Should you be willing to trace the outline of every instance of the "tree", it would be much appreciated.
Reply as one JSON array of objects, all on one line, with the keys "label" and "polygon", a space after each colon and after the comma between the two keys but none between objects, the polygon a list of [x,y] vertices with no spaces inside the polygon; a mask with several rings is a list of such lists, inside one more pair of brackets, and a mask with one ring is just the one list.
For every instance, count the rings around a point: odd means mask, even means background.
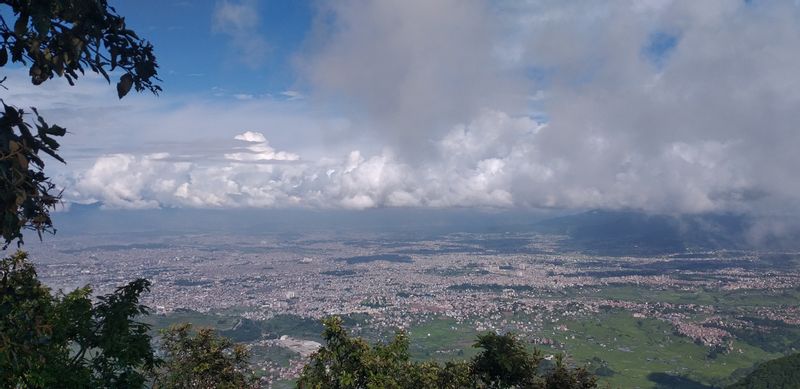
[{"label": "tree", "polygon": [[549,389],[589,389],[597,387],[596,377],[583,367],[573,369],[567,366],[563,355],[557,355],[555,358],[555,367],[545,374],[544,381],[544,388]]},{"label": "tree", "polygon": [[542,358],[538,351],[530,354],[513,334],[499,335],[492,332],[479,336],[473,347],[482,348],[482,352],[475,357],[472,362],[472,373],[478,377],[490,388],[529,387],[539,384],[539,378],[535,373]]},{"label": "tree", "polygon": [[150,342],[149,326],[133,319],[148,312],[147,308],[139,303],[140,294],[149,291],[150,282],[140,279],[116,289],[114,293],[99,297],[95,304],[89,297],[93,291],[87,286],[66,294],[52,295],[49,289],[38,281],[35,270],[24,252],[18,252],[12,256],[0,260],[0,387],[48,388],[53,387],[140,387],[145,383],[146,372],[154,368],[156,362]]},{"label": "tree", "polygon": [[471,373],[471,364],[465,361],[448,361],[442,368],[438,375],[436,388],[451,389],[473,388],[480,387],[477,378]]},{"label": "tree", "polygon": [[735,383],[727,387],[729,389],[757,389],[766,388],[782,389],[797,388],[800,378],[800,353],[796,353],[790,355],[764,362],[760,364],[749,374]]},{"label": "tree", "polygon": [[158,369],[154,380],[157,387],[180,389],[185,388],[246,388],[255,386],[255,379],[250,369],[248,350],[241,344],[235,344],[230,339],[217,335],[214,330],[207,328],[202,328],[193,335],[191,324],[185,323],[173,326],[166,330],[162,331],[162,350],[165,354],[166,362]]},{"label": "tree", "polygon": [[[65,295],[60,292],[54,295],[38,281],[34,267],[26,261],[26,254],[20,252],[0,261],[0,387],[135,387],[144,384],[144,371],[153,368],[156,362],[150,344],[149,327],[133,319],[148,312],[138,301],[141,294],[149,290],[150,283],[140,278],[93,303],[90,298],[92,291],[88,286]],[[0,0],[0,63],[0,67],[13,66],[26,68],[34,86],[54,78],[64,78],[71,85],[88,70],[101,75],[110,83],[112,74],[119,77],[116,87],[120,99],[132,90],[159,92],[156,61],[151,44],[126,27],[125,20],[104,0]],[[45,174],[43,155],[47,155],[63,163],[56,138],[64,136],[67,132],[62,126],[48,124],[34,107],[28,112],[0,99],[0,229],[4,249],[15,240],[22,246],[22,231],[55,232],[49,213],[60,200],[61,194]],[[5,77],[0,80],[0,87],[4,88]]]},{"label": "tree", "polygon": [[336,389],[359,388],[400,388],[409,363],[408,340],[404,333],[398,333],[392,341],[384,345],[380,344],[373,348],[363,339],[350,337],[342,325],[342,320],[336,316],[322,320],[325,328],[322,334],[326,344],[312,356],[310,361],[304,368],[298,383],[298,388],[318,389],[327,388]]},{"label": "tree", "polygon": [[[55,77],[64,78],[71,85],[88,70],[101,75],[110,83],[112,73],[120,74],[116,87],[119,98],[124,97],[132,88],[138,91],[148,90],[156,94],[162,90],[157,84],[157,65],[152,45],[127,28],[124,19],[104,0],[0,0],[0,6],[8,7],[0,10],[0,68],[12,63],[28,68],[33,85],[39,85]],[[45,174],[42,154],[46,154],[61,162],[66,162],[58,155],[59,143],[55,138],[64,136],[67,131],[63,127],[48,124],[32,106],[33,121],[28,120],[31,114],[0,99],[3,107],[0,113],[0,230],[6,247],[15,240],[22,244],[22,229],[33,229],[41,236],[41,232],[55,232],[49,212],[60,200],[61,194]],[[8,22],[2,15],[13,15],[16,19]]]},{"label": "tree", "polygon": [[474,346],[483,350],[471,361],[452,361],[441,365],[433,361],[423,362],[412,362],[408,351],[409,342],[404,332],[398,332],[389,343],[379,343],[372,346],[362,339],[349,336],[343,327],[341,319],[333,317],[323,320],[325,328],[323,335],[326,344],[312,356],[310,362],[304,367],[297,386],[302,389],[319,389],[323,388],[346,389],[377,388],[444,389],[500,388],[573,389],[596,388],[595,378],[583,368],[573,369],[566,366],[562,357],[557,357],[555,368],[540,376],[538,369],[542,358],[538,351],[528,352],[522,343],[512,334],[500,335],[492,333],[479,336]]},{"label": "tree", "polygon": [[589,389],[597,387],[596,377],[583,367],[572,368],[568,366],[563,355],[555,355],[555,366],[550,369],[542,368],[541,363],[543,359],[539,351],[528,352],[525,347],[514,334],[509,333],[504,335],[489,333],[479,336],[474,346],[483,349],[472,361],[472,373],[486,388],[525,388],[548,389]]}]

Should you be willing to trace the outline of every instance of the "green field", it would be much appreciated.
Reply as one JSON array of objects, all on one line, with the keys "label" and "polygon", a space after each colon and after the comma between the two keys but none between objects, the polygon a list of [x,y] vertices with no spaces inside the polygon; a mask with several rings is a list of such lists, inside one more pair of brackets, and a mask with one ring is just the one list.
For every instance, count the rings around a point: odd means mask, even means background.
[{"label": "green field", "polygon": [[[782,353],[771,353],[741,341],[733,341],[733,352],[713,354],[709,347],[694,343],[691,339],[676,334],[670,324],[656,319],[636,319],[627,311],[610,311],[590,317],[546,324],[543,330],[536,335],[550,338],[560,342],[559,348],[539,347],[544,355],[566,353],[575,364],[584,365],[593,371],[602,366],[606,367],[599,376],[602,384],[608,383],[612,388],[652,388],[673,386],[704,388],[728,384],[758,363],[767,360],[780,357]],[[439,361],[471,358],[479,351],[472,347],[478,333],[467,324],[459,324],[449,319],[435,319],[411,328],[410,335],[412,356],[419,360],[434,359]],[[566,325],[566,331],[554,329],[557,325]],[[657,386],[660,381],[665,386]]]},{"label": "green field", "polygon": [[469,358],[476,354],[477,350],[472,347],[478,334],[469,324],[459,324],[450,319],[438,319],[409,328],[410,348],[412,357],[418,360],[426,360],[433,359],[438,361]]},{"label": "green field", "polygon": [[[730,318],[746,318],[758,321],[760,329],[735,329],[731,352],[715,351],[676,333],[671,324],[657,319],[632,317],[631,312],[618,309],[607,309],[591,316],[572,317],[555,322],[547,322],[535,333],[526,335],[554,339],[558,346],[540,348],[545,355],[564,353],[576,364],[585,365],[600,376],[600,382],[614,388],[664,388],[671,387],[706,388],[723,386],[746,374],[757,363],[780,357],[800,346],[800,327],[773,320],[750,318],[758,307],[777,307],[795,305],[800,301],[800,290],[778,292],[746,290],[728,292],[703,290],[652,289],[642,287],[613,285],[599,289],[576,289],[562,291],[552,298],[561,299],[573,297],[577,300],[592,298],[637,302],[710,305],[716,307],[716,313]],[[284,334],[299,338],[321,341],[322,325],[318,321],[291,315],[278,315],[266,321],[242,321],[236,309],[218,312],[202,313],[187,311],[178,311],[165,316],[152,315],[145,319],[157,329],[181,322],[190,322],[197,326],[212,327],[229,337],[245,342],[262,338],[275,338]],[[411,356],[417,360],[462,360],[472,358],[479,350],[471,347],[479,334],[470,322],[460,324],[450,318],[436,318],[408,328]],[[357,330],[353,333],[374,342],[388,339],[393,331],[369,327],[369,317],[361,314],[344,318],[345,326]],[[253,360],[269,360],[284,366],[295,356],[292,352],[274,347],[254,347]],[[507,313],[506,320],[533,321],[520,313]],[[699,321],[707,315],[699,313],[689,317]],[[566,330],[555,328],[566,325]]]},{"label": "green field", "polygon": [[738,369],[746,369],[761,361],[778,357],[781,355],[769,353],[743,342],[734,341],[732,353],[721,353],[712,358],[708,347],[696,344],[691,339],[675,334],[670,324],[656,319],[636,319],[626,312],[608,312],[584,319],[561,322],[569,329],[565,331],[552,331],[548,334],[563,344],[564,350],[546,350],[552,352],[564,351],[578,363],[598,364],[596,358],[602,359],[614,373],[609,377],[601,377],[601,381],[610,383],[612,387],[631,388],[646,388],[655,387],[655,383],[648,378],[653,372],[682,377],[707,385],[722,384]]},{"label": "green field", "polygon": [[172,325],[180,323],[190,323],[195,327],[202,327],[213,328],[219,330],[227,330],[232,328],[238,322],[239,318],[233,315],[210,312],[204,313],[188,310],[178,310],[165,315],[157,315],[153,314],[143,317],[143,321],[151,325],[155,333]]},{"label": "green field", "polygon": [[[565,353],[577,364],[585,365],[593,370],[602,366],[600,381],[616,388],[645,388],[678,387],[698,388],[719,387],[731,383],[751,370],[755,364],[795,351],[800,345],[800,327],[777,321],[763,320],[764,329],[735,329],[731,352],[715,352],[709,347],[693,342],[690,338],[677,334],[671,324],[657,319],[636,319],[629,311],[611,310],[592,316],[546,324],[540,332],[532,335],[554,339],[560,344],[558,348],[541,348],[545,354]],[[653,289],[627,285],[613,285],[597,289],[572,289],[552,298],[563,299],[565,295],[581,298],[586,297],[637,302],[711,305],[724,317],[753,319],[750,315],[759,307],[796,306],[800,300],[800,291],[795,289],[779,291],[755,290],[722,291],[706,290]],[[467,325],[460,325],[448,319],[438,319],[411,328],[412,352],[415,357],[421,359],[430,358],[440,360],[469,358],[478,351],[471,347],[477,333]],[[705,314],[689,315],[696,320],[705,319]],[[508,317],[520,321],[527,319],[516,314]],[[565,332],[553,328],[562,324],[568,328]]]}]

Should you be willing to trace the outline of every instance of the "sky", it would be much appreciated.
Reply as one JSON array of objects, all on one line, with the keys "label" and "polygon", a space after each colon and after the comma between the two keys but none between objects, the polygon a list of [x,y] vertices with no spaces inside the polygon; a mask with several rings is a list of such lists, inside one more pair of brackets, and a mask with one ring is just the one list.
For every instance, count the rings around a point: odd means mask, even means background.
[{"label": "sky", "polygon": [[70,130],[61,145],[67,166],[51,160],[47,166],[68,202],[99,203],[113,209],[188,208],[262,208],[363,209],[397,207],[508,209],[633,209],[664,213],[730,212],[780,215],[794,213],[800,203],[800,130],[800,5],[791,1],[685,1],[653,0],[597,2],[574,1],[404,0],[364,1],[360,0],[110,1],[133,29],[154,44],[164,91],[158,96],[139,94],[117,100],[114,88],[98,77],[83,77],[75,88],[56,78],[38,87],[30,86],[24,70],[3,68],[8,77],[1,98],[18,106],[38,106],[44,117]]}]

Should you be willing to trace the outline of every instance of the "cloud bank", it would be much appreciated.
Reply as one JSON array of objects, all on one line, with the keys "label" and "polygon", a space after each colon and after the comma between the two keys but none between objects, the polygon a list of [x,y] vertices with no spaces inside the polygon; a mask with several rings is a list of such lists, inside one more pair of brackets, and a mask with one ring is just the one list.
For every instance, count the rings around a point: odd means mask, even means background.
[{"label": "cloud bank", "polygon": [[[217,143],[201,154],[185,146],[108,153],[62,177],[69,200],[102,202],[113,208],[181,207],[312,207],[357,209],[394,206],[467,207],[633,208],[663,212],[698,212],[727,211],[782,214],[798,208],[800,188],[795,166],[800,166],[800,72],[800,7],[791,2],[734,1],[624,1],[591,3],[566,1],[489,2],[479,1],[385,1],[365,3],[347,0],[323,2],[306,48],[298,56],[299,89],[306,98],[283,103],[287,109],[280,133],[264,124],[277,114],[274,108],[256,98],[228,111],[201,100],[168,112],[140,106],[156,118],[143,124],[152,132],[180,134],[182,140],[201,129],[204,136],[218,130]],[[254,23],[234,3],[222,2],[217,10],[219,31],[235,37]]]}]

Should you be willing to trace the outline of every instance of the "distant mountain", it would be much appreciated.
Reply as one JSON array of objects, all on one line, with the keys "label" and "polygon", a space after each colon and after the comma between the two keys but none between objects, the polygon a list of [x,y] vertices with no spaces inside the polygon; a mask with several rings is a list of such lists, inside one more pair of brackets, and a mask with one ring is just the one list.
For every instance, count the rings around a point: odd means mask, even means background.
[{"label": "distant mountain", "polygon": [[270,209],[215,209],[169,208],[134,210],[103,209],[102,203],[87,204],[72,204],[67,211],[53,213],[54,224],[61,235],[111,234],[128,233],[160,235],[166,233],[224,233],[247,234],[274,233],[305,233],[311,231],[383,232],[422,235],[432,235],[456,232],[503,232],[511,230],[530,230],[530,223],[552,216],[553,212],[533,210],[497,210],[402,208],[381,208],[361,210]]},{"label": "distant mountain", "polygon": [[728,387],[728,389],[793,389],[800,388],[800,353],[798,353],[762,363],[751,373],[736,383]]},{"label": "distant mountain", "polygon": [[[59,235],[130,234],[160,236],[172,233],[219,233],[254,235],[266,233],[299,234],[311,232],[388,233],[418,238],[428,238],[456,232],[485,233],[522,233],[535,232],[564,235],[563,248],[605,255],[654,255],[724,249],[754,249],[751,232],[759,221],[746,215],[727,214],[672,215],[652,214],[630,210],[622,211],[596,210],[568,215],[566,211],[399,208],[387,208],[359,210],[263,209],[208,209],[170,208],[139,210],[109,210],[96,203],[86,205],[72,204],[68,211],[53,213],[53,219]],[[800,233],[786,234],[759,243],[761,248],[800,249]],[[527,247],[525,238],[510,238],[520,242]],[[505,241],[499,249],[508,249]]]},{"label": "distant mountain", "polygon": [[754,222],[747,216],[730,214],[677,215],[650,214],[634,211],[618,211],[594,210],[578,214],[549,219],[535,224],[535,229],[542,232],[565,235],[569,238],[565,243],[575,249],[610,255],[641,254],[658,254],[682,252],[695,250],[740,249],[749,247],[747,234]]}]

